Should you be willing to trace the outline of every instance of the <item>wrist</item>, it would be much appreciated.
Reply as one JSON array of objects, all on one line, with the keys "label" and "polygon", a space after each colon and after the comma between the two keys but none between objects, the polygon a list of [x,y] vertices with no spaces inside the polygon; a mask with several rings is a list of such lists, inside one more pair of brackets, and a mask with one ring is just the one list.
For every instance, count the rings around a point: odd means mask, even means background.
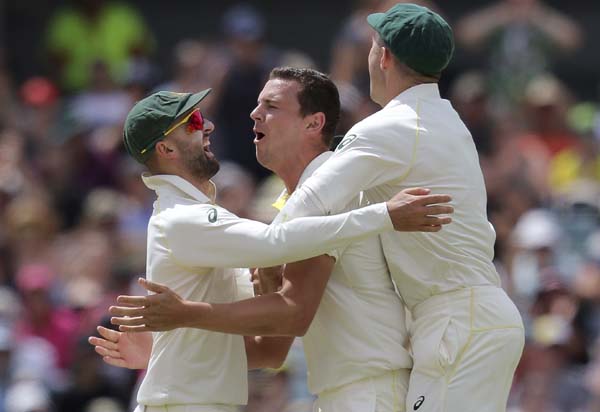
[{"label": "wrist", "polygon": [[181,327],[194,328],[202,328],[206,326],[205,321],[207,318],[207,314],[210,310],[210,304],[202,302],[197,302],[184,300],[183,304],[184,310],[183,316],[181,318]]}]

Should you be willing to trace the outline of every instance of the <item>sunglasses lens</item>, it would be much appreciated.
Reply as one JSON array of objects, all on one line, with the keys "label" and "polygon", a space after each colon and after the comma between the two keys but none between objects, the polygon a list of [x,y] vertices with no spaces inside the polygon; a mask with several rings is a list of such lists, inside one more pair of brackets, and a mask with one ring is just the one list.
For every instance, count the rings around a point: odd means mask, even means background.
[{"label": "sunglasses lens", "polygon": [[198,110],[197,110],[193,112],[188,121],[188,128],[193,131],[202,130],[204,129],[204,120],[202,115],[200,111]]}]

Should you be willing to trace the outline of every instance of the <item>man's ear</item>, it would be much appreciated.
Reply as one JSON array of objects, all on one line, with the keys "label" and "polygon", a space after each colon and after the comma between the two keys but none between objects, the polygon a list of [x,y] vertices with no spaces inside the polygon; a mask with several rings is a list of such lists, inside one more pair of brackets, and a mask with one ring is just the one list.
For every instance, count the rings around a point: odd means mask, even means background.
[{"label": "man's ear", "polygon": [[382,51],[380,60],[379,65],[380,63],[380,69],[383,70],[387,70],[393,62],[393,56],[389,49],[386,47],[382,47]]},{"label": "man's ear", "polygon": [[320,133],[325,125],[326,121],[326,115],[322,112],[319,112],[306,116],[307,123],[306,128],[311,131]]},{"label": "man's ear", "polygon": [[170,143],[160,140],[155,146],[155,150],[158,155],[162,157],[172,157],[175,151],[175,150]]}]

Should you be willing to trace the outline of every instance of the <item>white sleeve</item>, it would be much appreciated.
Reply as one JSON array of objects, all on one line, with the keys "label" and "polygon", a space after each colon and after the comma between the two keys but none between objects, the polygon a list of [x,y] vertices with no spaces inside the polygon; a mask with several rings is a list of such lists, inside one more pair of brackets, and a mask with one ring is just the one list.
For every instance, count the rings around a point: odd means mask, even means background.
[{"label": "white sleeve", "polygon": [[406,148],[400,151],[397,146],[403,144],[392,139],[379,136],[368,137],[360,134],[355,134],[351,131],[342,141],[333,155],[299,188],[295,191],[286,204],[286,219],[290,220],[297,217],[334,214],[339,212],[356,196],[362,191],[392,181],[401,181],[410,169],[413,151],[413,142],[408,143]]},{"label": "white sleeve", "polygon": [[182,265],[192,267],[267,267],[314,257],[342,246],[351,241],[355,241],[394,229],[385,203],[380,203],[335,216],[298,218],[292,221],[270,226],[259,222],[240,218],[220,207],[208,205],[195,205],[192,213],[174,210],[170,211],[170,218],[164,218],[161,226],[168,246],[175,261]]},{"label": "white sleeve", "polygon": [[236,289],[237,287],[236,297],[236,301],[248,299],[254,297],[254,290],[253,285],[250,278],[251,276],[249,269],[245,268],[236,268],[235,271]]}]

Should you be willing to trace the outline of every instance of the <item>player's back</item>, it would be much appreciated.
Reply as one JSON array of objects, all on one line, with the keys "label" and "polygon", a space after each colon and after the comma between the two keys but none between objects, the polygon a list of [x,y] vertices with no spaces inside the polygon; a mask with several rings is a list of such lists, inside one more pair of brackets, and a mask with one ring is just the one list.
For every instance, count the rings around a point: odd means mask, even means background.
[{"label": "player's back", "polygon": [[379,180],[379,184],[364,191],[372,202],[384,201],[403,189],[414,187],[427,187],[434,193],[451,194],[454,208],[453,221],[437,233],[412,232],[408,233],[388,233],[381,235],[383,248],[393,277],[401,287],[400,291],[408,306],[412,307],[429,296],[469,286],[484,285],[499,285],[499,278],[492,263],[495,233],[487,219],[485,186],[475,147],[469,132],[449,102],[440,98],[436,85],[420,85],[402,94],[400,99],[395,99],[382,110],[358,124],[350,131],[367,137],[370,144],[383,146],[382,153],[392,159],[401,159],[401,166],[395,169],[391,166]]}]

